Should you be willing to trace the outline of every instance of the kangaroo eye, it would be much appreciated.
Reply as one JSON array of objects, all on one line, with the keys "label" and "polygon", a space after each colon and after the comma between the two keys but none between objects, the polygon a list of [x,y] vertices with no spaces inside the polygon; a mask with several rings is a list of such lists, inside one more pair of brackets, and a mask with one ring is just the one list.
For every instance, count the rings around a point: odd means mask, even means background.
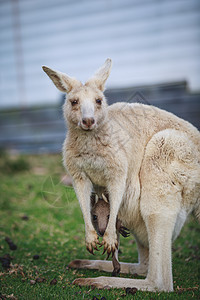
[{"label": "kangaroo eye", "polygon": [[93,215],[93,221],[96,221],[97,220],[97,216],[95,215]]},{"label": "kangaroo eye", "polygon": [[108,215],[107,218],[109,220],[110,215]]},{"label": "kangaroo eye", "polygon": [[71,102],[72,106],[74,106],[78,104],[78,100],[72,100]]},{"label": "kangaroo eye", "polygon": [[100,105],[102,104],[102,100],[100,99],[96,99],[96,103]]}]

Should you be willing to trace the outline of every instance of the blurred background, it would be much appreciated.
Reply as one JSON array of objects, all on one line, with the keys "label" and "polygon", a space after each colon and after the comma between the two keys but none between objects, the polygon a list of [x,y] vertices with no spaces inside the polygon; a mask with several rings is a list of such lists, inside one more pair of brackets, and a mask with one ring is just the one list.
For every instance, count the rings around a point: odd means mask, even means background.
[{"label": "blurred background", "polygon": [[101,66],[107,57],[113,58],[113,68],[107,83],[106,96],[109,104],[118,101],[125,101],[149,103],[172,112],[185,119],[200,129],[200,0],[68,0],[0,0],[0,147],[15,153],[60,153],[66,130],[62,115],[62,105],[65,97],[59,92],[41,69],[42,64],[59,70],[79,79],[84,82]]}]

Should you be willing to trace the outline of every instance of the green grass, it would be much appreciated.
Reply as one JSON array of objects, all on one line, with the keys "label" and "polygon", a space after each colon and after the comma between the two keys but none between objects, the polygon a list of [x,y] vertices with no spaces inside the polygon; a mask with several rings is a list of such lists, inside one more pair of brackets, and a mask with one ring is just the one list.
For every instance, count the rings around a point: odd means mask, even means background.
[{"label": "green grass", "polygon": [[[126,294],[124,289],[99,290],[88,287],[80,287],[72,285],[72,281],[78,277],[96,277],[102,275],[112,276],[103,272],[88,270],[72,270],[67,268],[68,263],[74,259],[80,258],[95,259],[85,250],[84,237],[84,224],[79,205],[72,188],[66,188],[60,181],[64,174],[60,155],[50,155],[15,157],[10,157],[0,154],[0,258],[9,253],[12,258],[11,268],[6,270],[0,264],[0,295],[9,300],[12,294],[17,299],[93,299],[93,297],[111,299],[133,299],[177,299],[197,299],[199,295],[199,277],[200,273],[199,252],[200,242],[199,238],[200,228],[196,221],[192,219],[185,226],[180,236],[174,244],[173,257],[174,293],[163,293],[137,292],[134,296]],[[132,237],[126,239],[122,238],[120,248],[122,252],[118,258],[122,261],[132,262],[137,261],[137,252],[136,245]],[[17,246],[17,250],[11,252],[5,239],[8,235]],[[45,278],[45,281],[31,285],[30,281],[39,278]],[[99,253],[94,256],[98,259],[106,257]],[[54,278],[58,281],[55,285],[49,284]],[[33,255],[39,255],[39,259],[33,259]],[[21,219],[24,215],[28,216],[28,220]],[[9,168],[4,163],[8,162]]]}]

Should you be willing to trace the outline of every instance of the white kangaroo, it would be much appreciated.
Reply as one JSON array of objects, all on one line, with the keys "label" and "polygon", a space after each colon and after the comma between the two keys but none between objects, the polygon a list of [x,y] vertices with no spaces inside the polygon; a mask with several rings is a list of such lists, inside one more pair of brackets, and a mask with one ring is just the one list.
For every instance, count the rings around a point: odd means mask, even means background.
[{"label": "white kangaroo", "polygon": [[[109,195],[110,207],[110,217],[103,239],[104,250],[109,254],[117,249],[116,220],[117,216],[135,237],[138,246],[139,256],[139,264],[121,263],[121,273],[135,273],[146,275],[146,279],[132,279],[113,277],[79,278],[75,280],[73,284],[84,285],[92,285],[99,288],[108,287],[118,288],[135,287],[140,290],[157,291],[173,291],[171,248],[172,242],[178,235],[188,215],[193,212],[200,222],[200,133],[194,126],[170,113],[152,106],[138,104],[118,103],[108,106],[103,93],[105,83],[110,73],[111,67],[111,60],[107,59],[104,65],[97,71],[95,75],[84,84],[77,80],[63,73],[44,67],[42,68],[52,80],[58,89],[68,94],[64,107],[64,114],[68,127],[67,136],[63,148],[63,158],[65,167],[72,177],[74,187],[84,216],[86,247],[91,252],[97,248],[98,242],[97,234],[91,222],[90,209],[90,197],[92,189],[100,195],[106,191]],[[72,267],[96,269],[112,272],[112,261],[79,260],[70,263]]]}]

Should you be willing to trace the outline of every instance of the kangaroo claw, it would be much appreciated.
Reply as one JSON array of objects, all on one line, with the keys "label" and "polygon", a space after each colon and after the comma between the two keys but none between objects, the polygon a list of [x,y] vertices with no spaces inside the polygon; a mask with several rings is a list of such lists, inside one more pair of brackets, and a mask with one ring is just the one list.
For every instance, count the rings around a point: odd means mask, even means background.
[{"label": "kangaroo claw", "polygon": [[107,252],[107,255],[106,260],[108,260],[110,256],[111,252]]},{"label": "kangaroo claw", "polygon": [[108,258],[112,252],[112,251],[109,247],[107,250]]},{"label": "kangaroo claw", "polygon": [[106,251],[105,247],[102,254],[103,256]]},{"label": "kangaroo claw", "polygon": [[94,249],[98,251],[100,251],[97,247],[96,245],[92,247],[94,248]]},{"label": "kangaroo claw", "polygon": [[86,247],[86,248],[88,251],[89,252],[94,255],[93,248],[92,247],[90,248],[91,247]]},{"label": "kangaroo claw", "polygon": [[112,248],[112,252],[111,250],[112,254],[112,258],[115,252],[115,249]]},{"label": "kangaroo claw", "polygon": [[107,243],[106,245],[105,243],[104,248],[102,255],[106,252],[108,248]]}]

